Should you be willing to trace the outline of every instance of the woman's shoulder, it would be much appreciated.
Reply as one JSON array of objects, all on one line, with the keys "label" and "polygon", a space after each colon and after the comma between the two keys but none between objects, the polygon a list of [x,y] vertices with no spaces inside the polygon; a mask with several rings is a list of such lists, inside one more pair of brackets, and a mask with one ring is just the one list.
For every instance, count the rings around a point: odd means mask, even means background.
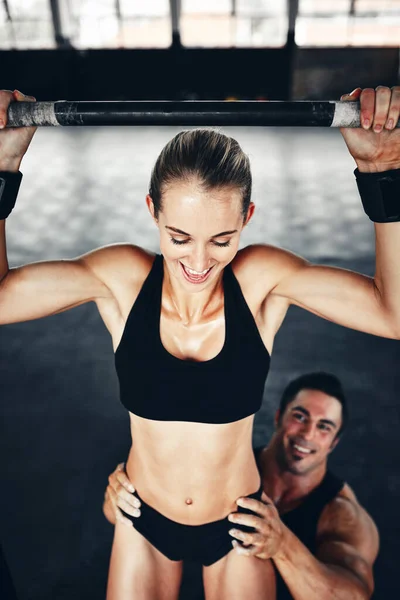
[{"label": "woman's shoulder", "polygon": [[99,248],[87,254],[83,258],[88,267],[111,289],[127,284],[140,287],[148,276],[156,257],[156,254],[136,245],[127,243],[117,243]]},{"label": "woman's shoulder", "polygon": [[234,273],[237,279],[245,284],[248,282],[253,284],[259,278],[265,279],[266,278],[278,281],[283,268],[294,260],[299,259],[296,255],[286,250],[279,247],[267,244],[254,244],[245,247],[238,251],[231,265]]},{"label": "woman's shoulder", "polygon": [[254,244],[243,248],[238,251],[231,264],[232,271],[239,284],[243,294],[248,304],[258,306],[263,302],[278,282],[279,270],[279,257],[280,249],[272,246],[261,244]]},{"label": "woman's shoulder", "polygon": [[269,244],[260,244],[252,244],[245,247],[238,251],[232,263],[232,267],[237,268],[265,268],[268,266],[273,267],[289,261],[301,259],[298,255],[293,252],[283,248]]},{"label": "woman's shoulder", "polygon": [[283,279],[303,266],[307,261],[292,252],[276,246],[265,244],[254,244],[239,250],[231,264],[232,270],[241,287],[244,294],[262,301],[266,299],[281,281]]}]

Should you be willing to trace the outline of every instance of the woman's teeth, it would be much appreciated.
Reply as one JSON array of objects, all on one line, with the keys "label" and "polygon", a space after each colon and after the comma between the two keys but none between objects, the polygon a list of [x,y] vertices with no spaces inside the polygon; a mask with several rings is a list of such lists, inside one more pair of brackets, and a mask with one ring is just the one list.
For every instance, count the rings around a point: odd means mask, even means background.
[{"label": "woman's teeth", "polygon": [[203,270],[205,271],[199,272],[198,272],[187,267],[184,268],[190,273],[194,275],[196,275],[200,276],[205,274],[210,268]]},{"label": "woman's teeth", "polygon": [[185,277],[187,280],[193,283],[201,283],[205,281],[207,279],[210,272],[213,267],[208,268],[203,271],[199,272],[189,268],[182,263],[180,263],[181,266]]}]

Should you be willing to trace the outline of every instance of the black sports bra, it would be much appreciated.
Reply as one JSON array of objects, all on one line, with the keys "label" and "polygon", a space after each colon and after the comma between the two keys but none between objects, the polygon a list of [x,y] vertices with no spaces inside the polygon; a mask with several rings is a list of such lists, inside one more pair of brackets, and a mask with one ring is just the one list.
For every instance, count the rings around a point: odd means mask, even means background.
[{"label": "black sports bra", "polygon": [[204,362],[179,359],[168,352],[161,343],[160,332],[161,299],[163,276],[163,255],[156,255],[153,265],[129,314],[121,340],[115,354],[115,363],[120,386],[121,403],[131,412],[146,419],[166,421],[183,421],[219,424],[237,421],[257,412],[262,404],[264,387],[270,364],[270,356],[261,338],[253,317],[230,266],[225,267],[223,277],[225,324],[225,339],[223,347],[217,356]]}]

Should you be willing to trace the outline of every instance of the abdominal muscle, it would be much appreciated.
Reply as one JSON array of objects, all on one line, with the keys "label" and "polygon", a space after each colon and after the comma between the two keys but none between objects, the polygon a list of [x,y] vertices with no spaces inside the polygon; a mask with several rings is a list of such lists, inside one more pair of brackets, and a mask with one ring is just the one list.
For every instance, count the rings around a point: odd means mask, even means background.
[{"label": "abdominal muscle", "polygon": [[143,501],[168,518],[182,524],[198,525],[221,519],[235,511],[237,498],[253,493],[259,489],[260,479],[252,449],[252,431],[254,416],[226,424],[209,424],[186,422],[170,422],[147,420],[130,413],[132,439],[133,441],[126,466],[128,476]]}]

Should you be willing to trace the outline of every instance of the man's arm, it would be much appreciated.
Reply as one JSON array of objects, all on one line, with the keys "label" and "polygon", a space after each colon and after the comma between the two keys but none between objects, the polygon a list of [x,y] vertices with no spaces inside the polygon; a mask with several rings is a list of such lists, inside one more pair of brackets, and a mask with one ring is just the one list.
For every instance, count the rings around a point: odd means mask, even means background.
[{"label": "man's arm", "polygon": [[347,487],[325,508],[318,524],[316,557],[312,554],[291,531],[286,528],[283,535],[283,542],[277,554],[272,557],[276,566],[295,600],[366,600],[371,598],[374,589],[373,564],[379,551],[379,535],[373,520],[357,501],[352,491]]}]

